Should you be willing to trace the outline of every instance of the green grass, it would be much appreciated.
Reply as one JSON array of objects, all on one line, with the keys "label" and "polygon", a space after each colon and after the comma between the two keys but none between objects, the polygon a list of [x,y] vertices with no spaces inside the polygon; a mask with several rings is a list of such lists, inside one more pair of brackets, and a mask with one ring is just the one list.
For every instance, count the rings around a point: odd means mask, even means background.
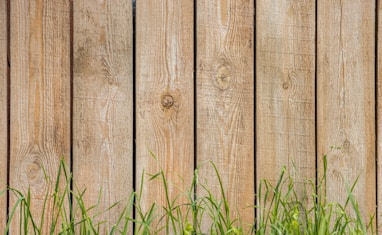
[{"label": "green grass", "polygon": [[313,182],[308,182],[311,192],[318,192],[311,195],[311,207],[307,206],[305,201],[300,200],[295,189],[295,184],[290,174],[285,176],[287,169],[283,168],[276,186],[272,186],[269,181],[263,180],[259,186],[259,190],[258,207],[261,212],[258,222],[259,225],[255,231],[255,234],[305,234],[309,235],[334,234],[376,234],[374,227],[374,217],[371,216],[367,224],[363,221],[359,207],[353,193],[353,191],[358,179],[350,187],[346,185],[348,192],[347,197],[344,204],[333,202],[327,202],[325,195],[327,163],[325,155],[323,160],[324,168],[324,173],[322,178],[318,180],[317,191]]},{"label": "green grass", "polygon": [[[313,182],[306,181],[306,192],[312,192],[308,203],[300,197],[296,191],[296,185],[291,175],[285,167],[281,170],[279,178],[275,185],[266,180],[262,180],[258,186],[256,198],[257,203],[252,209],[257,211],[257,218],[251,225],[243,224],[239,218],[234,218],[232,211],[228,201],[218,169],[213,163],[205,163],[199,167],[212,167],[219,183],[220,192],[216,195],[204,184],[200,183],[198,175],[199,168],[195,170],[192,182],[186,191],[175,198],[170,198],[169,184],[162,169],[156,174],[143,174],[139,191],[126,195],[126,200],[115,203],[105,210],[100,212],[101,191],[96,205],[86,205],[84,198],[87,189],[79,189],[73,181],[71,173],[62,160],[59,168],[57,178],[52,182],[47,176],[46,179],[50,188],[44,200],[41,216],[38,220],[33,214],[31,208],[32,199],[29,189],[25,195],[15,188],[9,188],[0,192],[3,197],[8,190],[15,200],[9,212],[9,219],[4,234],[8,232],[11,225],[17,225],[23,234],[105,234],[101,227],[106,227],[110,229],[106,234],[128,234],[134,228],[134,234],[156,234],[158,233],[191,235],[196,234],[268,234],[324,235],[329,234],[376,234],[374,217],[370,217],[369,221],[364,222],[353,193],[357,181],[348,187],[348,196],[344,204],[333,202],[327,202],[325,195],[327,162],[324,156],[324,176],[318,180],[318,186]],[[162,206],[153,203],[146,211],[142,207],[142,191],[147,175],[149,180],[163,185],[166,196],[166,205]],[[103,214],[117,206],[123,208],[115,224],[99,220]],[[48,229],[38,222],[46,220],[49,215],[51,223]],[[198,195],[194,194],[197,187]],[[135,218],[132,216],[135,209]],[[72,184],[74,189],[69,188]],[[52,206],[47,205],[52,202]],[[205,226],[207,220],[209,224]]]}]

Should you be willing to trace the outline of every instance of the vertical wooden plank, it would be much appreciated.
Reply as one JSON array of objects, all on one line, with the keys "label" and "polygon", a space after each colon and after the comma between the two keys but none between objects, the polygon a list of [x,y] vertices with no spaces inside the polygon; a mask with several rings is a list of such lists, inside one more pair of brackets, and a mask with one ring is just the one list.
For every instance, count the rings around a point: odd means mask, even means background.
[{"label": "vertical wooden plank", "polygon": [[[254,205],[254,86],[254,0],[198,0],[197,5],[197,101],[197,156],[198,164],[207,161],[212,161],[217,167],[220,173],[227,198],[232,210],[232,217],[237,218],[239,211],[243,224],[254,222],[254,209],[247,206]],[[200,169],[200,179],[205,179],[213,194],[219,197],[220,191],[218,180],[212,166],[208,165]],[[212,224],[208,224],[206,228]]]},{"label": "vertical wooden plank", "polygon": [[311,192],[305,191],[309,186],[303,184],[307,180],[315,181],[315,48],[315,1],[285,0],[280,1],[276,4],[267,0],[259,0],[256,5],[257,13],[257,54],[256,62],[257,74],[256,78],[257,126],[257,155],[257,180],[266,179],[273,183],[277,182],[283,166],[287,166],[296,183],[296,189],[301,199],[311,199]]},{"label": "vertical wooden plank", "polygon": [[376,82],[377,88],[377,121],[377,167],[376,172],[377,170],[377,206],[378,204],[377,211],[377,222],[378,234],[382,234],[382,174],[382,5],[380,0],[378,0],[377,3],[377,16],[376,16],[378,20],[377,25],[378,25],[377,32],[377,49],[376,47],[377,53],[377,75],[376,73],[377,78]]},{"label": "vertical wooden plank", "polygon": [[[352,184],[358,176],[360,177],[354,192],[359,204],[359,208],[366,222],[369,214],[375,214],[376,193],[375,152],[375,42],[375,1],[371,0],[359,1],[340,1],[325,0],[318,1],[317,26],[318,31],[317,58],[317,113],[319,172],[322,177],[323,172],[322,156],[328,153],[327,188],[327,195],[328,201],[335,201],[343,203],[348,194],[345,186],[345,182]],[[339,148],[330,150],[330,146],[335,146]]]},{"label": "vertical wooden plank", "polygon": [[[142,0],[137,2],[136,30],[136,117],[137,184],[139,187],[142,173],[157,173],[161,167],[166,174],[169,184],[169,197],[174,200],[184,189],[190,185],[193,174],[194,157],[193,96],[193,0]],[[143,209],[148,209],[154,201],[159,205],[166,206],[166,199],[163,184],[159,181],[145,182],[143,189],[142,202]],[[149,150],[156,154],[158,161],[154,160],[149,154]]]},{"label": "vertical wooden plank", "polygon": [[[133,128],[133,89],[132,66],[132,1],[118,0],[111,0],[93,1],[79,0],[74,2],[74,20],[73,38],[74,42],[73,85],[73,169],[74,179],[80,189],[87,189],[84,197],[85,203],[89,206],[97,204],[99,196],[101,200],[96,211],[104,211],[116,202],[127,199],[132,191],[133,176],[132,172]],[[100,216],[96,216],[99,221],[109,221],[100,227],[100,233],[106,233],[117,221],[118,217],[122,212],[125,200],[117,206]]]},{"label": "vertical wooden plank", "polygon": [[[0,0],[0,191],[6,188],[7,184],[7,172],[8,142],[8,119],[7,88],[7,0]],[[0,231],[4,231],[6,223],[7,201],[7,196],[8,195],[4,194],[0,196]]]},{"label": "vertical wooden plank", "polygon": [[[69,0],[21,0],[19,1],[10,1],[11,7],[11,57],[12,64],[11,77],[11,137],[10,182],[11,186],[25,193],[30,189],[32,203],[31,210],[37,224],[43,223],[43,229],[42,234],[49,233],[52,215],[49,210],[52,206],[53,198],[49,196],[44,221],[40,221],[44,200],[49,186],[45,178],[45,174],[53,181],[56,177],[60,159],[63,157],[66,162],[70,162],[70,31]],[[19,231],[18,215],[15,215],[15,221],[12,228],[11,234],[22,234],[26,231]],[[15,203],[15,197],[11,201]]]}]

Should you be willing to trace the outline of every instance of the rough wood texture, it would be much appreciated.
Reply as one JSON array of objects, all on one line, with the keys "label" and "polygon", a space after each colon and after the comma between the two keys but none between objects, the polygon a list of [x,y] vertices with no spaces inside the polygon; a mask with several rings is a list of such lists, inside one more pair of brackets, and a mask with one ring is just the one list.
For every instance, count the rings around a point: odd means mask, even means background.
[{"label": "rough wood texture", "polygon": [[266,0],[259,0],[256,5],[257,13],[256,27],[257,31],[256,86],[257,106],[256,114],[257,138],[256,154],[257,158],[257,180],[266,179],[275,184],[278,180],[280,172],[283,166],[287,166],[297,184],[297,190],[301,199],[311,199],[311,193],[304,190],[310,186],[304,184],[307,179],[315,181],[315,39],[315,1],[283,0],[276,3]]},{"label": "rough wood texture", "polygon": [[[11,136],[10,183],[12,187],[20,190],[25,193],[30,189],[32,202],[31,209],[37,223],[40,224],[41,213],[45,196],[54,185],[49,185],[45,178],[45,173],[53,182],[57,174],[60,158],[64,158],[69,164],[70,144],[70,31],[69,0],[22,0],[20,1],[10,1],[11,7],[11,59],[12,63],[11,76]],[[49,233],[51,221],[52,196],[47,198],[48,202],[43,223],[43,229],[42,234]],[[25,230],[20,232],[16,218],[11,230],[11,234],[24,234]],[[11,207],[16,199],[12,196]],[[15,218],[19,217],[16,213]]]},{"label": "rough wood texture", "polygon": [[378,58],[377,65],[377,81],[376,79],[377,91],[378,96],[377,99],[377,142],[377,168],[376,170],[378,174],[377,179],[377,190],[378,194],[377,199],[377,206],[378,204],[377,212],[378,234],[382,235],[382,175],[382,1],[378,0],[377,19],[378,19],[377,40],[378,38],[377,45],[377,55],[378,53],[377,60]]},{"label": "rough wood texture", "polygon": [[[247,206],[254,204],[254,112],[254,0],[198,0],[197,5],[198,12],[197,17],[197,120],[197,158],[198,164],[208,161],[215,163],[221,175],[224,188],[232,210],[232,217],[237,217],[237,209],[244,223],[251,223],[254,219],[254,209]],[[220,195],[219,184],[213,167],[208,164],[200,168],[200,180],[208,185],[214,195]],[[197,192],[203,194],[203,189],[199,188]]]},{"label": "rough wood texture", "polygon": [[[104,211],[116,202],[127,199],[132,191],[133,177],[133,157],[132,153],[133,147],[133,89],[132,66],[132,5],[130,1],[120,0],[90,1],[83,0],[74,2],[74,59],[73,70],[74,74],[73,87],[73,165],[74,178],[80,190],[87,189],[84,199],[88,206],[96,204],[100,196],[101,201],[96,211]],[[100,233],[105,233],[117,222],[118,216],[122,213],[124,202],[98,217],[97,220],[109,222],[100,227]]]},{"label": "rough wood texture", "polygon": [[[137,176],[137,183],[139,187],[142,173],[157,173],[162,168],[167,174],[167,179],[170,183],[169,190],[169,195],[172,199],[190,185],[193,174],[194,155],[193,94],[193,0],[141,0],[137,2],[136,63],[136,125],[137,145],[136,150]],[[144,183],[142,199],[143,208],[147,209],[154,202],[160,205],[165,205],[166,199],[163,185],[160,180]],[[154,160],[149,154],[149,150],[155,154],[159,161]]]},{"label": "rough wood texture", "polygon": [[[8,151],[7,147],[8,133],[8,127],[7,92],[7,0],[0,0],[0,191],[6,187],[7,183],[7,163]],[[0,196],[0,231],[4,231],[6,223],[7,201],[7,196],[8,195],[4,194]]]},{"label": "rough wood texture", "polygon": [[[375,129],[375,21],[375,1],[371,0],[359,1],[340,1],[324,0],[318,2],[318,21],[317,70],[317,98],[318,140],[319,174],[323,175],[322,156],[328,153],[327,190],[328,201],[336,201],[342,203],[347,196],[346,183],[352,184],[358,176],[360,176],[354,193],[357,199],[364,219],[368,221],[368,215],[376,212]],[[330,150],[330,146],[336,146],[334,150]]]}]

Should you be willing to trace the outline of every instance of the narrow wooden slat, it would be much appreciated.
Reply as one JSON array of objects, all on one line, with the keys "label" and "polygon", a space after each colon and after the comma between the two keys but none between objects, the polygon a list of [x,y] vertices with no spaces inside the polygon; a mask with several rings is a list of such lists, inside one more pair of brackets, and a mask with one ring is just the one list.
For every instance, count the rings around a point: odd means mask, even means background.
[{"label": "narrow wooden slat", "polygon": [[315,0],[302,1],[281,0],[276,4],[267,0],[259,0],[256,5],[257,13],[256,27],[257,31],[256,86],[257,108],[256,112],[257,138],[256,154],[257,158],[257,183],[264,178],[275,184],[278,180],[282,167],[286,166],[293,176],[296,185],[296,189],[301,199],[311,199],[311,191],[305,191],[310,187],[306,180],[315,181]]},{"label": "narrow wooden slat", "polygon": [[[8,133],[8,123],[7,118],[8,114],[7,107],[8,106],[7,101],[7,0],[0,0],[0,191],[6,188],[7,180],[7,163],[8,151],[7,147]],[[5,226],[6,222],[7,202],[7,197],[6,193],[1,195],[0,196],[0,231],[4,231]]]},{"label": "narrow wooden slat", "polygon": [[[359,175],[359,179],[354,192],[358,201],[360,209],[365,221],[368,221],[368,215],[375,213],[376,194],[375,137],[375,9],[375,1],[371,0],[359,1],[339,1],[326,0],[318,1],[317,26],[317,107],[317,115],[319,171],[321,177],[323,173],[322,155],[327,154],[328,167],[327,174],[327,195],[328,201],[335,201],[343,203],[348,195],[345,184],[352,184]],[[335,146],[334,150],[330,150],[330,146]]]},{"label": "narrow wooden slat", "polygon": [[[217,167],[221,176],[223,186],[232,211],[232,218],[237,218],[238,212],[243,223],[253,223],[254,219],[254,126],[254,0],[198,0],[197,5],[197,124],[197,158],[198,164],[211,160]],[[201,183],[207,184],[213,194],[220,198],[220,187],[213,167],[209,163],[200,169],[200,175]],[[211,225],[208,220],[204,220],[207,227]],[[203,189],[199,188],[197,192],[203,194]]]},{"label": "narrow wooden slat", "polygon": [[[137,1],[136,30],[136,115],[137,186],[141,185],[141,177],[143,173],[157,173],[162,168],[169,182],[169,197],[173,199],[190,185],[193,173],[194,153],[193,121],[194,115],[193,106],[193,0],[141,0]],[[159,205],[166,206],[166,198],[163,183],[158,180],[144,183],[142,199],[142,209],[148,209],[154,201]],[[158,160],[154,160],[149,154],[149,150],[155,154]]]},{"label": "narrow wooden slat", "polygon": [[381,228],[382,222],[382,1],[378,0],[378,5],[377,14],[378,23],[377,34],[376,36],[378,40],[377,43],[377,48],[376,48],[378,56],[377,57],[377,81],[376,79],[377,91],[378,96],[377,99],[377,142],[377,168],[376,170],[378,174],[377,177],[377,203],[378,207],[377,210],[377,214],[378,230],[379,234],[382,234],[382,226]]},{"label": "narrow wooden slat", "polygon": [[[43,223],[42,234],[49,234],[52,215],[51,211],[53,200],[51,196],[47,197],[47,204],[44,221],[40,221],[45,197],[53,185],[49,185],[45,179],[47,175],[53,182],[56,178],[60,157],[64,159],[69,165],[70,153],[70,31],[69,0],[21,0],[19,1],[10,1],[11,7],[11,59],[12,63],[11,76],[11,138],[10,181],[11,187],[15,188],[26,194],[29,188],[32,202],[31,209],[37,224]],[[25,231],[19,231],[18,214],[16,214],[11,233],[16,234],[24,234]],[[15,203],[16,198],[12,196],[11,205]]]},{"label": "narrow wooden slat", "polygon": [[133,131],[133,89],[132,66],[132,5],[130,1],[120,0],[92,1],[81,0],[74,1],[73,56],[74,60],[73,67],[74,76],[73,81],[73,175],[77,186],[82,190],[86,188],[84,199],[87,206],[95,205],[100,197],[100,202],[95,212],[104,211],[114,203],[123,200],[119,205],[97,217],[97,221],[108,221],[100,227],[100,234],[106,234],[106,230],[110,231],[111,226],[115,224],[122,211],[127,199],[132,191],[133,177],[132,155],[133,145],[132,135]]}]

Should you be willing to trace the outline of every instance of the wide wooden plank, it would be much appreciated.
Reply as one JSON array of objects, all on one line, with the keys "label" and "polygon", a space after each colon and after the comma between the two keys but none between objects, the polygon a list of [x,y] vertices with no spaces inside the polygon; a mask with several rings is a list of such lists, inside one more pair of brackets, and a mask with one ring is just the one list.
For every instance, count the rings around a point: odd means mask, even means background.
[{"label": "wide wooden plank", "polygon": [[[61,157],[69,164],[70,155],[70,31],[69,0],[22,0],[20,1],[10,1],[11,6],[11,59],[12,63],[11,76],[11,138],[10,181],[11,186],[25,193],[30,189],[32,203],[31,210],[37,224],[43,223],[42,234],[49,233],[52,215],[50,210],[53,200],[51,196],[47,198],[47,204],[44,221],[40,221],[44,201],[49,185],[45,178],[45,173],[53,182],[56,177],[60,159]],[[19,230],[17,213],[10,233],[15,234],[25,233]],[[15,197],[12,197],[11,203],[15,203]]]},{"label": "wide wooden plank", "polygon": [[[318,2],[317,23],[317,126],[319,175],[322,176],[323,172],[322,155],[327,154],[328,165],[327,176],[327,195],[328,201],[335,201],[343,203],[347,196],[346,183],[352,184],[359,175],[359,179],[354,193],[358,201],[360,210],[366,222],[368,219],[368,215],[376,212],[376,207],[375,122],[375,1],[371,0],[359,1],[340,1],[324,0]],[[330,146],[335,146],[334,150],[330,150]]]},{"label": "wide wooden plank", "polygon": [[[254,223],[254,188],[255,184],[254,169],[254,0],[198,0],[197,5],[197,109],[197,158],[198,164],[211,160],[217,167],[220,173],[227,198],[232,210],[231,214],[232,218],[237,218],[238,212],[243,223]],[[220,190],[218,180],[212,166],[208,164],[200,168],[200,175],[201,183],[207,184],[213,194],[220,198]],[[205,220],[205,230],[212,224]],[[203,194],[203,189],[199,188],[197,192]]]},{"label": "wide wooden plank", "polygon": [[[141,0],[137,1],[136,26],[136,150],[137,187],[141,182],[141,176],[143,172],[152,174],[156,173],[162,168],[166,175],[169,186],[169,197],[173,199],[186,188],[190,185],[193,174],[194,156],[194,129],[193,124],[194,120],[193,103],[194,84],[193,75],[193,0]],[[163,185],[160,181],[156,180],[151,182],[145,182],[143,189],[142,202],[143,209],[148,209],[154,201],[159,205],[166,206],[166,197]],[[149,150],[155,154],[158,161],[150,156]]]},{"label": "wide wooden plank", "polygon": [[123,0],[90,1],[81,0],[74,1],[73,56],[74,60],[73,68],[73,174],[76,184],[80,190],[87,189],[83,199],[88,206],[95,205],[100,200],[96,210],[92,210],[92,214],[104,211],[114,203],[123,200],[120,204],[107,212],[96,217],[96,221],[109,221],[100,227],[100,234],[106,234],[117,221],[132,190],[133,180],[133,137],[133,88],[132,65],[132,6],[131,2]]},{"label": "wide wooden plank", "polygon": [[[8,120],[7,87],[7,0],[0,0],[0,191],[6,188],[7,182],[7,173],[8,141]],[[0,231],[4,231],[5,226],[6,222],[7,202],[7,193],[0,195]]]},{"label": "wide wooden plank", "polygon": [[256,150],[257,182],[265,178],[274,184],[278,181],[282,167],[286,166],[291,173],[296,184],[296,189],[301,199],[311,199],[312,188],[308,191],[310,185],[303,183],[309,180],[315,183],[315,160],[316,156],[315,149],[315,0],[303,1],[282,0],[276,4],[267,0],[259,0],[256,5],[257,16],[256,25],[257,32],[256,83],[256,100],[257,104],[256,117],[257,142]]}]

